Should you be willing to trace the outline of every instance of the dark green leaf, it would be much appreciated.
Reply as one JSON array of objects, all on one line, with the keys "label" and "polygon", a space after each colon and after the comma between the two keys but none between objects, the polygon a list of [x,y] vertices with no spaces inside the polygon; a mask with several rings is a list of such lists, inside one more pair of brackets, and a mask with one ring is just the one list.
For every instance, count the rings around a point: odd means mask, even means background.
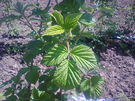
[{"label": "dark green leaf", "polygon": [[89,13],[85,13],[81,16],[80,21],[86,23],[90,23],[92,20],[92,15]]},{"label": "dark green leaf", "polygon": [[52,94],[44,92],[45,93],[41,93],[40,96],[39,101],[55,101],[55,97],[54,94]]},{"label": "dark green leaf", "polygon": [[31,68],[29,72],[28,71],[25,77],[25,78],[27,81],[27,82],[35,84],[37,81],[39,77],[39,73],[38,72],[39,68],[35,66],[31,66],[33,67],[29,67]]},{"label": "dark green leaf", "polygon": [[100,96],[102,92],[101,85],[102,85],[104,81],[101,77],[95,76],[93,76],[93,78],[92,76],[90,80],[84,80],[81,84],[80,89],[81,87],[81,91],[83,91],[85,95],[86,96],[90,98],[96,99],[96,98]]},{"label": "dark green leaf", "polygon": [[13,91],[14,93],[13,88],[10,87],[5,89],[6,91],[4,94],[4,96],[7,96],[13,93]]},{"label": "dark green leaf", "polygon": [[55,9],[59,11],[61,10],[63,14],[64,13],[69,13],[67,12],[74,13],[78,13],[79,12],[79,8],[83,5],[85,0],[63,0],[63,1],[56,5],[54,8]]},{"label": "dark green leaf", "polygon": [[38,40],[34,40],[36,41],[32,41],[27,44],[27,49],[25,54],[23,58],[27,63],[28,63],[32,62],[35,57],[39,54],[40,54],[40,53],[42,50],[43,45],[44,45],[42,41]]},{"label": "dark green leaf", "polygon": [[[21,89],[19,93],[16,95],[19,97],[19,101],[28,101],[29,96],[30,94],[30,90],[28,88],[24,88],[22,89]],[[13,101],[14,101],[14,100],[13,99]]]},{"label": "dark green leaf", "polygon": [[6,81],[0,85],[0,89],[1,88],[7,85],[12,83],[14,81],[16,77],[12,77],[10,80]]},{"label": "dark green leaf", "polygon": [[7,101],[17,101],[17,97],[14,95],[9,96],[6,100]]},{"label": "dark green leaf", "polygon": [[38,99],[39,98],[39,94],[37,89],[34,88],[32,91],[32,94],[34,99]]},{"label": "dark green leaf", "polygon": [[29,68],[27,66],[26,68],[22,68],[19,70],[17,75],[20,76],[21,76],[27,72],[28,72]]}]

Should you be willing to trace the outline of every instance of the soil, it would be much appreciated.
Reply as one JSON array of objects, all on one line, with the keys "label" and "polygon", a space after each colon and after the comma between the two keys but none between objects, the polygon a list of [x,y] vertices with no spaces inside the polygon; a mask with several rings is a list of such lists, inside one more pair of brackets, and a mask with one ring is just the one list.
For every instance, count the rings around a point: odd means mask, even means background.
[{"label": "soil", "polygon": [[[131,98],[135,98],[135,58],[134,58],[130,55],[128,55],[122,52],[123,50],[118,47],[114,45],[114,46],[109,47],[108,49],[100,53],[100,64],[102,65],[102,69],[100,69],[101,73],[105,80],[105,83],[103,87],[104,91],[102,95],[104,97],[118,97],[119,94],[123,93],[127,96]],[[17,45],[21,45],[25,44],[31,40],[30,38],[26,37],[26,30],[24,25],[23,29],[24,28],[20,37],[16,37],[12,38],[8,36],[4,36],[4,32],[0,32],[0,84],[1,84],[7,80],[9,80],[12,76],[16,75],[17,71],[21,68],[25,66],[25,65],[22,60],[22,53],[9,53],[8,54],[7,49],[9,49],[11,44],[16,43]],[[35,3],[37,1],[35,0],[20,0],[30,4],[31,2]],[[3,92],[3,88],[0,88],[0,92]],[[40,60],[40,56],[37,60],[38,61]],[[51,3],[52,7],[54,3]],[[120,3],[123,1],[121,0],[122,1],[118,3]],[[44,2],[41,0],[40,0],[40,1]],[[3,24],[2,27],[4,26],[5,27]],[[27,29],[28,31],[30,30],[28,29]],[[127,0],[122,0],[125,1]]]},{"label": "soil", "polygon": [[115,46],[111,48],[106,50],[106,51],[100,54],[101,55],[100,60],[101,60],[100,63],[103,67],[105,69],[102,69],[101,74],[105,79],[104,92],[103,96],[112,97],[118,97],[119,94],[124,94],[128,97],[133,98],[135,98],[135,59],[131,56],[126,55],[123,53],[120,52],[122,51],[117,48],[119,47],[115,47]]}]

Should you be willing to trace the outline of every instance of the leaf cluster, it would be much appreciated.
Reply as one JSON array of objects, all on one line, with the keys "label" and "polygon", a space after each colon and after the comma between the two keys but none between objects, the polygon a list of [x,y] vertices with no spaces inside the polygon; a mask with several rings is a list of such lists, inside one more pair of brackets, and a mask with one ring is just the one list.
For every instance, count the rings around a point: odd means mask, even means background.
[{"label": "leaf cluster", "polygon": [[[92,49],[84,44],[81,43],[80,38],[83,37],[87,37],[86,33],[90,34],[88,29],[93,26],[92,22],[92,18],[90,13],[80,13],[80,9],[85,0],[63,0],[62,2],[56,5],[55,10],[51,13],[47,14],[49,19],[44,30],[45,31],[36,30],[32,27],[30,21],[28,26],[36,33],[35,39],[28,43],[26,51],[23,58],[24,62],[29,66],[27,68],[23,68],[18,72],[17,76],[13,77],[9,82],[5,82],[3,86],[10,83],[13,85],[5,91],[5,95],[7,100],[18,101],[16,100],[23,101],[47,101],[64,100],[65,91],[75,89],[79,89],[79,91],[84,93],[88,98],[96,98],[100,96],[102,91],[100,86],[102,85],[103,79],[99,76],[94,76],[94,74],[88,77],[90,71],[98,67],[98,62],[94,53]],[[43,57],[41,63],[46,66],[51,67],[50,69],[45,69],[42,73],[39,67],[33,65],[33,61],[40,53]],[[16,12],[20,13],[28,22],[27,18],[24,14],[26,8],[30,5],[24,5],[20,3],[17,3],[15,9],[16,7]],[[36,16],[40,16],[41,24],[44,22],[46,11],[39,9],[35,8],[33,12]],[[71,8],[67,9],[66,7]]]}]

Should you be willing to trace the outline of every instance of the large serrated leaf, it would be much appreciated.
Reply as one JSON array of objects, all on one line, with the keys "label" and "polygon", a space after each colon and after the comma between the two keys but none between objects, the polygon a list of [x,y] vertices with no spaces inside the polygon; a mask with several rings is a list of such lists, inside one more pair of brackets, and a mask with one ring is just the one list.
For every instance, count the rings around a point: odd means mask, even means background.
[{"label": "large serrated leaf", "polygon": [[79,84],[81,79],[79,70],[78,69],[73,61],[68,60],[64,60],[56,69],[55,74],[54,72],[54,77],[53,81],[58,87],[68,90],[66,89],[71,89],[77,87]]},{"label": "large serrated leaf", "polygon": [[81,92],[82,90],[87,98],[91,98],[95,99],[100,96],[102,91],[101,86],[102,85],[104,81],[101,77],[95,76],[93,76],[93,78],[92,76],[90,80],[84,80],[81,84],[80,86]]},{"label": "large serrated leaf", "polygon": [[64,19],[60,12],[59,13],[56,9],[51,15],[55,20],[56,21],[58,25],[63,25],[64,23]]},{"label": "large serrated leaf", "polygon": [[43,37],[45,35],[56,35],[64,33],[64,29],[60,26],[59,25],[56,25],[52,26],[46,29],[47,30],[43,33]]},{"label": "large serrated leaf", "polygon": [[97,60],[95,56],[93,50],[92,52],[92,48],[91,50],[88,46],[82,45],[78,45],[80,46],[77,46],[71,50],[71,56],[78,66],[80,70],[81,68],[81,70],[86,72],[93,68],[97,67]]},{"label": "large serrated leaf", "polygon": [[56,46],[52,47],[44,57],[42,61],[42,64],[44,64],[48,66],[56,65],[61,63],[64,59],[66,59],[68,55],[68,51],[66,47],[63,45],[54,45]]},{"label": "large serrated leaf", "polygon": [[65,21],[64,28],[67,29],[71,29],[75,28],[79,20],[82,15],[81,13],[74,13],[76,14],[71,14],[67,15],[66,19],[65,17]]}]

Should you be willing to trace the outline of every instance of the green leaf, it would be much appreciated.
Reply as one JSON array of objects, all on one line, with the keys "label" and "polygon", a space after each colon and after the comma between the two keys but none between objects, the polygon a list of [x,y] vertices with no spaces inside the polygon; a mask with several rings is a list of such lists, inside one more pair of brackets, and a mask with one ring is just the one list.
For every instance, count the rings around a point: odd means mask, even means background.
[{"label": "green leaf", "polygon": [[55,74],[54,72],[54,77],[53,82],[59,87],[65,89],[71,89],[77,87],[79,84],[81,79],[80,74],[80,72],[74,62],[69,60],[64,60],[56,69]]},{"label": "green leaf", "polygon": [[4,94],[4,96],[8,96],[14,92],[13,90],[14,89],[10,87],[5,89],[6,91]]},{"label": "green leaf", "polygon": [[56,9],[51,15],[55,20],[56,21],[58,25],[63,25],[64,23],[64,19],[60,12],[59,13]]},{"label": "green leaf", "polygon": [[64,45],[54,45],[56,46],[52,47],[44,57],[41,63],[46,65],[49,66],[60,64],[63,60],[67,58],[68,54],[68,50],[67,49]]},{"label": "green leaf", "polygon": [[27,81],[27,82],[35,84],[37,81],[39,77],[39,73],[38,72],[39,68],[37,66],[28,67],[30,68],[30,71],[28,72],[27,73],[25,77],[25,78]]},{"label": "green leaf", "polygon": [[25,54],[23,58],[24,59],[26,63],[28,63],[32,62],[35,57],[39,54],[40,54],[41,51],[43,46],[44,45],[42,41],[38,40],[36,40],[29,42],[27,45],[27,49]]},{"label": "green leaf", "polygon": [[90,32],[83,32],[81,36],[83,37],[90,38],[93,36],[93,33],[89,31]]},{"label": "green leaf", "polygon": [[77,13],[73,14],[66,15],[68,16],[65,18],[65,21],[64,28],[70,30],[68,29],[72,29],[76,27],[79,20],[82,15],[83,14]]},{"label": "green leaf", "polygon": [[51,93],[43,92],[40,94],[40,96],[38,100],[39,101],[57,101],[55,99],[55,95]]},{"label": "green leaf", "polygon": [[80,17],[81,22],[90,23],[92,20],[92,15],[89,13],[84,13],[81,17],[81,19]]},{"label": "green leaf", "polygon": [[12,95],[10,96],[5,100],[8,101],[17,101],[17,96],[16,95]]},{"label": "green leaf", "polygon": [[81,83],[80,87],[81,91],[83,91],[86,97],[92,98],[95,99],[100,96],[102,92],[101,85],[102,85],[104,81],[101,77],[95,76],[93,76],[93,78],[92,76],[90,80],[85,80]]},{"label": "green leaf", "polygon": [[8,16],[6,16],[0,19],[0,22],[8,22],[18,19],[19,19],[23,16],[17,15],[12,14]]},{"label": "green leaf", "polygon": [[19,13],[21,14],[25,14],[24,13],[28,7],[35,6],[32,4],[25,4],[21,2],[18,2],[14,5],[15,9],[14,10]]},{"label": "green leaf", "polygon": [[79,8],[83,5],[85,0],[61,0],[63,1],[59,3],[53,8],[56,9],[59,11],[62,11],[62,13],[70,13],[68,12],[73,13],[75,13],[79,12]]},{"label": "green leaf", "polygon": [[38,99],[39,98],[39,94],[38,90],[34,88],[32,91],[32,94],[34,99]]},{"label": "green leaf", "polygon": [[16,77],[17,76],[13,77],[7,81],[3,82],[0,86],[0,88],[1,88],[7,85],[12,83],[16,78]]},{"label": "green leaf", "polygon": [[97,61],[93,51],[92,52],[92,48],[91,50],[88,46],[82,45],[78,45],[80,46],[77,46],[71,50],[71,56],[78,66],[82,71],[86,71],[86,72],[93,68],[97,67]]},{"label": "green leaf", "polygon": [[56,35],[64,33],[64,29],[60,26],[59,25],[56,25],[52,26],[46,29],[46,30],[43,35],[43,36],[46,35]]},{"label": "green leaf", "polygon": [[[24,87],[23,89],[22,87],[21,91],[20,89],[17,95],[19,99],[18,101],[28,101],[29,93],[30,93],[29,89]],[[15,101],[17,100],[12,100]]]},{"label": "green leaf", "polygon": [[26,67],[27,68],[22,68],[19,70],[17,75],[20,76],[21,76],[26,73],[29,69]]}]

